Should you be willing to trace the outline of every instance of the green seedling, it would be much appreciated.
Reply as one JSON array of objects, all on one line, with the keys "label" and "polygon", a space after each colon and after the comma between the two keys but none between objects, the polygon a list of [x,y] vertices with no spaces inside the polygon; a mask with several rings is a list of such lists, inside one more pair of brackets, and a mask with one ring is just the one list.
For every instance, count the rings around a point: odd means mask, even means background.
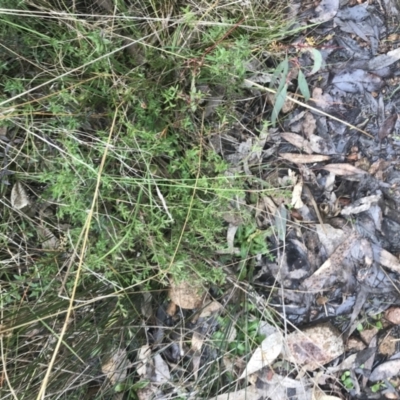
[{"label": "green seedling", "polygon": [[346,389],[350,390],[354,388],[354,385],[353,380],[352,380],[350,371],[345,371],[341,376],[340,378],[343,385]]}]

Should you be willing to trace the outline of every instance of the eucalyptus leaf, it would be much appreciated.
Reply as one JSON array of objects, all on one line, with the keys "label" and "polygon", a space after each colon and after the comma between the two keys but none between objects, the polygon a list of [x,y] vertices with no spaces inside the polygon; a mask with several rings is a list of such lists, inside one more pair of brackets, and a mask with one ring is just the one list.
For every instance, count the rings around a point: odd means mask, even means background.
[{"label": "eucalyptus leaf", "polygon": [[274,72],[271,79],[270,83],[270,87],[273,89],[279,77],[281,78],[280,81],[280,85],[281,83],[286,81],[286,78],[288,73],[289,67],[289,63],[287,57],[277,66],[277,67]]},{"label": "eucalyptus leaf", "polygon": [[308,101],[310,98],[311,97],[307,81],[306,80],[304,73],[300,70],[299,69],[298,76],[298,85],[299,89],[305,100],[306,101]]},{"label": "eucalyptus leaf", "polygon": [[309,51],[311,51],[314,59],[314,63],[313,68],[310,74],[313,74],[320,70],[323,60],[322,55],[320,51],[314,48],[313,48]]},{"label": "eucalyptus leaf", "polygon": [[282,89],[281,91],[276,94],[274,107],[272,112],[271,121],[272,125],[275,126],[276,121],[280,111],[281,111],[285,101],[287,94],[287,84],[285,84]]},{"label": "eucalyptus leaf", "polygon": [[285,59],[284,69],[283,69],[280,80],[279,85],[277,91],[277,93],[280,93],[285,85],[287,86],[287,78],[289,71],[289,63],[287,59]]}]

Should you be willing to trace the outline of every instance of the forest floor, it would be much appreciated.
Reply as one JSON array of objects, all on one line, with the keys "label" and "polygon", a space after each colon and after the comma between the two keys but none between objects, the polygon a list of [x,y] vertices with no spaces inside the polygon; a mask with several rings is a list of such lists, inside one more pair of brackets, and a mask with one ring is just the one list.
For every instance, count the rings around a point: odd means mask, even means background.
[{"label": "forest floor", "polygon": [[0,8],[0,153],[1,168],[0,281],[1,308],[0,325],[0,399],[161,399],[271,399],[277,400],[398,399],[400,388],[400,161],[400,43],[399,4],[391,0],[245,1],[108,0],[23,2],[7,0],[7,8]]}]

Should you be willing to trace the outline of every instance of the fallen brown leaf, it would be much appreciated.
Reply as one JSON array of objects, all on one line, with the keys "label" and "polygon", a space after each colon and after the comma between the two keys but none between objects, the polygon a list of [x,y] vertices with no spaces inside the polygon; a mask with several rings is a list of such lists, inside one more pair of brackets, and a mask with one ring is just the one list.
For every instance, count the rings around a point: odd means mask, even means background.
[{"label": "fallen brown leaf", "polygon": [[321,162],[330,160],[331,156],[321,155],[306,155],[291,153],[280,153],[280,156],[285,159],[294,163],[304,164],[311,163]]},{"label": "fallen brown leaf", "polygon": [[339,164],[329,164],[321,168],[323,169],[333,173],[336,175],[348,176],[353,175],[360,174],[364,174],[367,172],[350,164],[341,163]]},{"label": "fallen brown leaf", "polygon": [[320,291],[332,285],[337,281],[345,281],[347,278],[347,274],[352,273],[352,271],[347,271],[343,266],[343,260],[348,254],[358,237],[355,233],[351,234],[339,245],[336,248],[329,258],[322,264],[322,266],[303,282],[303,286],[308,290],[314,292]]},{"label": "fallen brown leaf", "polygon": [[307,154],[311,154],[314,152],[313,151],[310,146],[310,143],[300,135],[290,132],[281,132],[281,137],[299,149],[307,153]]},{"label": "fallen brown leaf", "polygon": [[393,114],[385,120],[380,129],[378,133],[378,137],[380,141],[389,135],[392,131],[394,127],[397,120],[397,114]]}]

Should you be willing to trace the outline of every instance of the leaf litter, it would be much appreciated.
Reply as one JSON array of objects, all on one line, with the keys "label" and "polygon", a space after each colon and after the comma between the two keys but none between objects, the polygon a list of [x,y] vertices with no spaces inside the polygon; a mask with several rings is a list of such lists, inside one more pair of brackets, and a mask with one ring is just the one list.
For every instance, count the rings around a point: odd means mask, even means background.
[{"label": "leaf litter", "polygon": [[[177,397],[176,382],[185,382],[182,397],[194,398],[198,381],[210,365],[219,368],[222,381],[229,389],[211,399],[340,399],[356,396],[373,399],[372,383],[381,382],[380,394],[389,395],[399,388],[399,347],[395,346],[384,354],[379,344],[390,329],[394,341],[399,341],[399,320],[394,318],[400,301],[397,285],[400,277],[400,219],[397,215],[400,204],[400,173],[398,167],[400,126],[397,115],[400,104],[400,96],[396,89],[400,54],[398,49],[379,48],[394,29],[381,17],[386,12],[397,15],[397,5],[388,0],[383,11],[378,3],[320,0],[307,9],[297,8],[301,23],[321,24],[307,31],[311,44],[288,46],[285,60],[272,60],[273,65],[281,64],[272,77],[263,63],[250,71],[260,84],[277,93],[256,93],[264,102],[265,109],[256,111],[259,124],[250,128],[242,121],[232,129],[208,138],[210,147],[232,166],[232,174],[245,173],[250,191],[259,189],[261,180],[269,189],[253,202],[248,199],[227,216],[227,248],[215,254],[215,268],[225,268],[230,288],[207,288],[195,283],[197,277],[168,282],[168,300],[152,308],[156,294],[142,301],[139,308],[147,321],[144,326],[147,341],[133,357],[124,349],[114,349],[101,366],[102,373],[113,385],[124,383],[132,370],[144,387],[137,390],[136,395],[141,399]],[[238,350],[244,327],[243,313],[248,323],[256,312],[274,315],[274,325],[260,318],[257,334],[265,337],[256,344],[254,337],[245,355]],[[241,245],[249,243],[262,235],[269,252],[247,253],[252,280],[237,279],[238,271],[244,265]],[[196,88],[210,93],[205,102],[205,121],[211,120],[223,98],[224,89]],[[12,189],[10,203],[15,210],[22,210],[32,203],[23,185],[17,182]],[[359,333],[383,315],[382,328],[374,331],[369,348]],[[52,249],[57,244],[51,230],[43,227],[38,234],[42,237],[43,249]],[[240,228],[254,222],[256,229],[240,243]],[[341,378],[343,371],[351,371],[352,389],[345,387]],[[244,292],[253,303],[256,311],[242,310]],[[305,102],[305,106],[289,100],[297,95]],[[288,195],[279,193],[279,184],[289,190]],[[254,98],[254,89],[247,84],[247,89]],[[350,347],[356,340],[363,345]],[[222,348],[223,343],[228,344],[229,352]],[[241,306],[232,311],[231,304]],[[274,126],[264,125],[269,120]]]},{"label": "leaf litter", "polygon": [[[400,97],[397,91],[400,54],[396,47],[383,47],[383,42],[395,29],[384,21],[391,15],[398,15],[398,7],[392,0],[385,1],[385,9],[374,2],[322,1],[300,14],[310,22],[320,23],[314,35],[326,38],[321,49],[308,51],[290,49],[274,75],[263,84],[276,89],[276,96],[267,95],[272,107],[264,113],[277,127],[270,127],[258,162],[244,166],[240,159],[234,164],[236,173],[241,167],[248,175],[259,176],[261,165],[274,165],[280,178],[271,180],[272,174],[260,173],[264,180],[273,184],[294,171],[296,179],[291,188],[291,201],[284,201],[274,193],[257,199],[255,217],[262,230],[272,228],[274,234],[266,238],[272,256],[258,256],[255,262],[254,286],[258,296],[264,296],[263,307],[272,307],[288,325],[285,332],[270,332],[248,359],[239,378],[246,379],[250,386],[215,399],[242,397],[247,390],[248,398],[265,398],[274,393],[273,398],[291,399],[287,390],[272,383],[279,378],[279,369],[284,361],[304,372],[288,375],[284,378],[302,385],[304,398],[293,388],[298,398],[336,399],[346,395],[373,399],[377,390],[387,398],[394,398],[399,386],[398,362],[400,346],[381,346],[386,331],[396,332],[393,340],[399,340],[398,320],[390,318],[400,301],[398,286],[400,267],[400,220],[397,216],[400,202],[398,159],[400,152],[397,136],[400,132],[398,117]],[[293,95],[294,85],[288,67],[297,56],[296,72],[298,89],[306,102],[316,108],[293,107],[282,110],[285,98]],[[366,348],[359,335],[378,318],[382,326],[371,333],[370,345]],[[317,388],[305,371],[319,371],[321,378]],[[239,142],[256,143],[257,137],[244,131]],[[229,249],[236,243],[237,227],[248,222],[241,221],[227,241]],[[344,386],[343,372],[349,371],[351,387]],[[341,117],[333,119],[317,110]],[[329,35],[334,26],[337,35]]]}]

